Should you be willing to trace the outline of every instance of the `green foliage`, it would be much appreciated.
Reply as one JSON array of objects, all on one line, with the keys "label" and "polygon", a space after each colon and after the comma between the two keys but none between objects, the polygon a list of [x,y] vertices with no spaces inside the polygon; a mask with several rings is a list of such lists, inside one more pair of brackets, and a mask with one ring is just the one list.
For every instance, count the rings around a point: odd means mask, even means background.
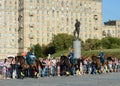
[{"label": "green foliage", "polygon": [[72,46],[72,44],[73,36],[63,33],[62,34],[54,35],[53,39],[52,40],[52,44],[54,45],[52,45],[56,51],[61,51],[67,49]]},{"label": "green foliage", "polygon": [[[105,56],[106,57],[110,56],[114,56],[118,58],[120,58],[120,52],[119,54],[120,49],[103,49],[102,51],[104,52]],[[92,55],[93,54],[98,55],[99,51],[100,50],[93,50],[89,51],[82,51],[82,56],[87,56],[91,57]]]},{"label": "green foliage", "polygon": [[90,39],[86,40],[86,42],[82,44],[83,51],[84,50],[95,50],[103,48],[104,49],[115,49],[120,48],[120,38],[110,37],[106,37],[100,40],[96,39]]},{"label": "green foliage", "polygon": [[82,46],[82,50],[86,50],[86,51],[91,49],[90,46],[90,44],[88,43],[82,43],[81,46]]},{"label": "green foliage", "polygon": [[[120,52],[119,54],[120,50],[120,49],[103,49],[102,51],[104,52],[105,56],[114,56],[118,58],[120,58]],[[92,50],[86,51],[82,50],[81,53],[82,56],[85,57],[91,57],[94,53],[94,55],[98,55],[99,54],[99,50]],[[52,57],[58,57],[62,54],[69,53],[69,50],[64,50],[59,52],[58,52],[54,54],[52,54]]]},{"label": "green foliage", "polygon": [[120,48],[120,39],[119,38],[111,37],[105,37],[107,38],[103,38],[101,41],[102,45],[103,48],[108,49]]},{"label": "green foliage", "polygon": [[54,46],[53,46],[50,44],[41,48],[43,48],[43,53],[46,57],[48,54],[51,54],[55,53],[55,49]]},{"label": "green foliage", "polygon": [[41,48],[40,44],[38,44],[34,45],[34,47],[32,49],[34,53],[37,58],[42,57],[44,56],[42,52],[44,52],[42,50],[42,46]]},{"label": "green foliage", "polygon": [[55,47],[53,46],[51,46],[47,48],[47,54],[52,54],[56,52],[55,49]]},{"label": "green foliage", "polygon": [[88,39],[88,41],[87,39],[85,43],[84,43],[82,47],[85,48],[82,50],[93,50],[100,49],[101,45],[101,41],[97,39]]},{"label": "green foliage", "polygon": [[[45,46],[44,44],[41,48],[40,44],[33,45],[35,46],[33,48],[32,46],[32,51],[34,51],[35,55],[38,57],[45,57],[49,54],[54,54],[59,52],[59,57],[62,53],[63,54],[67,51],[68,51],[70,47],[72,47],[73,36],[72,35],[64,34],[66,33],[62,33],[60,34],[54,35],[52,40],[51,43],[50,43],[47,45]],[[116,49],[120,48],[120,38],[110,37],[106,37],[100,40],[96,39],[89,39],[84,42],[81,41],[82,51],[86,52],[81,54],[85,55],[84,54],[86,55],[91,53],[94,51],[92,50],[107,49]],[[95,54],[96,52],[96,51],[94,52]],[[58,54],[54,55],[57,56],[57,55]]]},{"label": "green foliage", "polygon": [[52,57],[60,57],[61,55],[65,55],[69,53],[69,52],[68,48],[67,50],[60,51],[53,54],[52,53]]},{"label": "green foliage", "polygon": [[51,43],[50,42],[47,46],[43,45],[41,48],[40,44],[37,44],[33,46],[35,47],[31,50],[34,51],[35,55],[38,57],[45,57],[49,54],[53,54],[60,51],[65,50],[71,47],[72,45],[73,36],[71,35],[67,35],[69,34],[61,33],[63,34],[54,35],[54,36]]}]

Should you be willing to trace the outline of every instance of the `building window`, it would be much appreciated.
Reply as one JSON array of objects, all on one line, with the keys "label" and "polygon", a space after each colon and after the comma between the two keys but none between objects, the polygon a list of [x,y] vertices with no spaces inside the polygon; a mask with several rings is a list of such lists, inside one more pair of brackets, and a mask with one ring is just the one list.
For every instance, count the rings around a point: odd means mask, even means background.
[{"label": "building window", "polygon": [[111,34],[110,30],[108,30],[107,35],[107,36],[111,36]]},{"label": "building window", "polygon": [[64,5],[64,1],[62,1],[61,4],[62,8]]},{"label": "building window", "polygon": [[30,0],[31,4],[33,1],[34,0]]},{"label": "building window", "polygon": [[82,6],[82,3],[80,3],[80,6]]},{"label": "building window", "polygon": [[47,4],[49,4],[49,0],[47,0]]},{"label": "building window", "polygon": [[113,29],[112,34],[114,34],[114,30]]},{"label": "building window", "polygon": [[34,7],[30,5],[30,9],[32,9]]},{"label": "building window", "polygon": [[10,29],[9,27],[9,31],[12,31],[11,27]]},{"label": "building window", "polygon": [[54,6],[54,1],[52,3]]},{"label": "building window", "polygon": [[39,0],[37,0],[37,3],[39,3]]},{"label": "building window", "polygon": [[85,34],[85,38],[87,38],[87,34]]},{"label": "building window", "polygon": [[42,0],[42,3],[44,3],[44,0]]}]

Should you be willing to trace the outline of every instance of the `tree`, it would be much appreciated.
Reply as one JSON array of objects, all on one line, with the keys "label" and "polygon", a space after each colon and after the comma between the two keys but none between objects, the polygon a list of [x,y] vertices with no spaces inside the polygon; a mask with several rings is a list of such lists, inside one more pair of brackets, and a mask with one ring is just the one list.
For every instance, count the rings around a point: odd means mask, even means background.
[{"label": "tree", "polygon": [[95,41],[94,49],[100,49],[101,47],[101,40],[97,39],[93,40]]},{"label": "tree", "polygon": [[48,54],[52,54],[56,53],[56,51],[54,45],[51,43],[50,42],[47,46],[46,52],[47,56]]},{"label": "tree", "polygon": [[42,57],[44,57],[42,49],[43,48],[39,45],[41,44],[37,44],[33,46],[35,47],[32,48],[32,51],[34,51],[34,53],[37,58]]},{"label": "tree", "polygon": [[67,49],[72,46],[72,44],[73,36],[71,35],[67,35],[69,34],[61,33],[63,34],[54,35],[53,40],[52,38],[52,42],[47,45],[44,45],[40,46],[40,44],[37,44],[32,47],[31,51],[34,52],[35,56],[38,57],[45,57],[49,54],[53,54],[57,52],[57,51],[61,51]]},{"label": "tree", "polygon": [[116,48],[120,48],[120,39],[115,37],[106,37],[101,40],[103,48],[110,49]]},{"label": "tree", "polygon": [[101,41],[98,39],[87,39],[85,43],[88,47],[88,48],[93,50],[98,49],[99,49],[101,45]]},{"label": "tree", "polygon": [[73,37],[74,36],[70,35],[64,33],[60,33],[62,34],[54,35],[54,36],[52,40],[52,45],[53,43],[52,48],[53,46],[56,51],[61,51],[67,49],[72,46],[72,43]]}]

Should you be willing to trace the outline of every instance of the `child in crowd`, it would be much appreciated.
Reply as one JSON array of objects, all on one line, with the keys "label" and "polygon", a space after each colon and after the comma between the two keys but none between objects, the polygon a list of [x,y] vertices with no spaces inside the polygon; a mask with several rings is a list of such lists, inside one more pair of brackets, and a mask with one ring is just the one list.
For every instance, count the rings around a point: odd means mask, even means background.
[{"label": "child in crowd", "polygon": [[80,75],[84,74],[83,73],[83,66],[81,61],[80,63]]},{"label": "child in crowd", "polygon": [[7,59],[4,59],[3,68],[3,78],[6,79],[7,68],[6,65]]}]

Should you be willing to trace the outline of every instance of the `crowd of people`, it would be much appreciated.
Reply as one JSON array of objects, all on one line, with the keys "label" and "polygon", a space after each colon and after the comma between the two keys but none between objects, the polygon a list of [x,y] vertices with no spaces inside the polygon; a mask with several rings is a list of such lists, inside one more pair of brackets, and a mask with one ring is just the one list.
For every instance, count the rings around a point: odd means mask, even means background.
[{"label": "crowd of people", "polygon": [[[62,55],[62,56],[56,58],[52,58],[48,57],[45,59],[41,58],[37,58],[32,54],[29,51],[26,56],[22,57],[5,58],[4,60],[0,60],[0,78],[3,79],[12,79],[35,78],[45,77],[56,76],[63,76],[76,75],[80,76],[78,75],[95,74],[103,74],[113,72],[120,72],[120,59],[118,59],[115,57],[109,57],[105,58],[103,52],[100,52],[98,56],[93,55],[90,59],[90,57],[83,57],[76,59],[73,58],[73,54],[74,55],[71,51],[66,57],[66,55]],[[21,59],[17,60],[18,58],[22,58]]]}]

